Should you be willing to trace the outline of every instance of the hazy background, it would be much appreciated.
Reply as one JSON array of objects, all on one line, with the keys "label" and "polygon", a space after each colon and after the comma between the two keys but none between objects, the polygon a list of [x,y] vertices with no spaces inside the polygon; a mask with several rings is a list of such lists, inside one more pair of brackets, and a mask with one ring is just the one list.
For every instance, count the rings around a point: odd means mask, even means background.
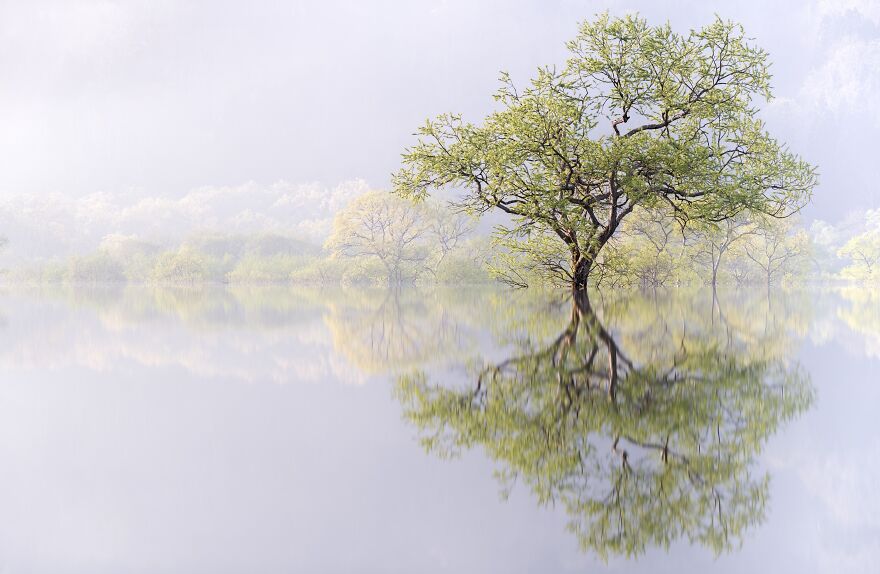
[{"label": "hazy background", "polygon": [[565,61],[564,42],[576,34],[578,22],[608,8],[614,15],[637,10],[657,25],[667,20],[680,32],[709,23],[715,14],[741,22],[772,59],[776,100],[763,111],[772,132],[821,169],[821,183],[803,218],[818,233],[837,235],[880,223],[878,212],[864,213],[878,206],[876,135],[880,120],[876,97],[880,83],[880,0],[729,1],[441,0],[405,1],[61,1],[0,1],[0,232],[11,239],[6,253],[37,257],[54,250],[94,248],[103,236],[116,233],[143,236],[177,235],[200,229],[236,230],[282,229],[320,244],[335,210],[356,194],[371,188],[385,188],[413,131],[427,118],[443,111],[459,111],[475,122],[490,110],[499,70],[508,70],[519,83],[527,81],[537,65]]}]

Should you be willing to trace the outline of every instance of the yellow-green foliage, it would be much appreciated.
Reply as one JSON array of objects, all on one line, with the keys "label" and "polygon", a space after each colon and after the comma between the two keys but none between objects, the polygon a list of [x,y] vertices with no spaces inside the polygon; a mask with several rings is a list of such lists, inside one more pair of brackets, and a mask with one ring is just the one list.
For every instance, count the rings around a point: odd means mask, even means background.
[{"label": "yellow-green foliage", "polygon": [[97,254],[70,258],[64,277],[67,281],[91,283],[121,282],[126,280],[124,269],[120,263],[105,253],[95,253]]},{"label": "yellow-green foliage", "polygon": [[293,283],[304,284],[318,284],[341,283],[341,281],[349,262],[338,259],[325,257],[320,257],[312,260],[307,264],[290,272],[289,278]]},{"label": "yellow-green foliage", "polygon": [[314,258],[303,256],[282,255],[262,256],[248,255],[239,260],[227,275],[228,281],[232,283],[273,283],[288,282],[294,274],[313,263]]},{"label": "yellow-green foliage", "polygon": [[537,237],[554,243],[556,253],[541,263],[532,263],[529,272],[550,271],[556,278],[566,269],[557,262],[565,258],[574,288],[584,290],[592,267],[623,221],[640,208],[672,207],[681,220],[720,221],[748,210],[777,216],[793,212],[807,202],[817,181],[816,170],[769,134],[758,115],[761,101],[771,98],[768,54],[755,44],[738,24],[719,19],[683,35],[667,25],[653,26],[636,14],[614,19],[606,14],[581,24],[577,37],[567,44],[571,56],[564,65],[541,67],[528,85],[518,87],[506,73],[496,94],[497,109],[477,123],[470,123],[458,114],[444,114],[426,122],[418,131],[419,141],[403,153],[403,167],[394,175],[395,190],[403,197],[423,198],[438,188],[465,192],[460,203],[476,214],[496,209],[511,216],[513,222],[500,230],[509,240],[544,249]]},{"label": "yellow-green foliage", "polygon": [[[474,244],[465,247],[465,238],[471,228],[471,219],[433,202],[413,202],[385,192],[375,191],[359,196],[335,216],[332,233],[324,245],[335,258],[346,262],[339,278],[345,282],[383,282],[388,284],[411,283],[419,280],[437,282],[459,279],[469,281],[481,280],[479,271],[474,269],[474,262],[479,260],[473,249]],[[450,260],[458,262],[462,269],[455,269]]]},{"label": "yellow-green foliage", "polygon": [[224,280],[224,276],[220,261],[188,248],[181,249],[164,253],[158,258],[151,274],[151,279],[159,282],[192,283]]},{"label": "yellow-green foliage", "polygon": [[838,252],[838,256],[849,260],[849,264],[841,272],[842,278],[860,281],[880,281],[880,230],[873,229],[860,234],[850,239]]},{"label": "yellow-green foliage", "polygon": [[469,254],[461,252],[457,252],[450,255],[438,266],[433,281],[439,284],[457,284],[462,285],[486,283],[493,280],[486,265],[480,260],[475,258]]}]

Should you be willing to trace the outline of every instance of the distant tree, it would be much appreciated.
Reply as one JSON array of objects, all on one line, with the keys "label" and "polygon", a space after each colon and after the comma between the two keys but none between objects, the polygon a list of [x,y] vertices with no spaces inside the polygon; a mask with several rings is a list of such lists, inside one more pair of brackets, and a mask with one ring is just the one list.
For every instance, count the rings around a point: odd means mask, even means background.
[{"label": "distant tree", "polygon": [[814,220],[809,227],[809,234],[812,247],[811,262],[816,277],[832,277],[843,268],[843,259],[839,255],[839,250],[842,245],[842,231],[835,226],[821,220]]},{"label": "distant tree", "polygon": [[[717,286],[718,276],[723,259],[728,252],[737,242],[755,232],[756,224],[744,214],[716,223],[710,222],[697,227],[692,245],[692,252],[697,263],[709,267],[711,274],[710,284],[714,290]],[[734,274],[738,276],[739,268]]]},{"label": "distant tree", "polygon": [[237,259],[243,256],[247,247],[245,236],[213,232],[211,233],[198,233],[187,238],[181,246],[184,251],[196,252],[208,257],[219,259],[225,258]]},{"label": "distant tree", "polygon": [[417,204],[388,193],[376,191],[359,196],[335,216],[332,233],[325,245],[334,255],[353,263],[363,264],[371,262],[378,263],[384,271],[387,284],[396,284],[417,279],[426,272],[436,276],[436,270],[459,245],[471,230],[470,218],[460,214],[454,213],[436,204]]},{"label": "distant tree", "polygon": [[484,248],[484,242],[469,242],[466,246],[445,259],[435,272],[436,283],[451,285],[471,285],[492,283],[496,278],[492,277],[489,267],[490,254]]},{"label": "distant tree", "polygon": [[164,253],[157,258],[151,277],[154,281],[172,283],[196,283],[222,279],[213,273],[212,264],[213,260],[205,255],[187,247],[183,247],[178,250]]},{"label": "distant tree", "polygon": [[295,238],[275,233],[262,233],[245,238],[246,252],[250,254],[263,257],[282,256],[317,256],[320,252],[320,247]]},{"label": "distant tree", "polygon": [[433,204],[429,207],[428,222],[430,234],[436,243],[433,257],[429,264],[429,269],[436,280],[438,271],[442,268],[449,255],[456,250],[473,230],[473,219],[461,213],[452,211],[437,204]]},{"label": "distant tree", "polygon": [[809,252],[809,238],[804,230],[797,230],[791,222],[769,218],[762,218],[758,222],[754,230],[744,244],[744,254],[759,268],[768,290],[773,282],[786,275],[795,272],[799,264],[806,262]]},{"label": "distant tree", "polygon": [[736,285],[744,285],[750,283],[754,274],[755,267],[745,255],[743,250],[737,250],[734,258],[733,256],[728,264],[728,269]]},{"label": "distant tree", "polygon": [[90,255],[73,257],[68,262],[64,278],[69,282],[78,283],[107,283],[124,282],[126,278],[123,266],[117,261],[103,252]]},{"label": "distant tree", "polygon": [[564,68],[542,67],[530,86],[520,91],[505,73],[496,97],[501,109],[487,116],[481,125],[466,123],[460,115],[446,114],[428,122],[419,130],[419,142],[403,154],[403,167],[394,177],[395,190],[404,198],[423,198],[433,189],[452,188],[466,191],[459,205],[477,214],[497,209],[512,216],[513,224],[498,230],[510,249],[545,260],[531,264],[533,269],[565,274],[574,290],[584,290],[599,255],[628,215],[637,209],[667,206],[682,220],[721,222],[747,210],[779,216],[798,209],[807,201],[816,182],[815,169],[770,136],[758,116],[758,98],[771,98],[769,66],[766,53],[749,42],[740,26],[720,20],[682,36],[667,25],[654,27],[635,15],[617,19],[604,15],[581,25],[579,34],[568,46],[571,56]]},{"label": "distant tree", "polygon": [[422,240],[429,231],[429,223],[424,206],[408,202],[390,194],[377,191],[359,196],[335,216],[332,233],[325,245],[335,256],[344,258],[352,262],[367,259],[377,260],[385,270],[387,284],[397,284],[417,276],[427,255],[421,244]]},{"label": "distant tree", "polygon": [[853,279],[868,280],[880,277],[880,229],[872,229],[851,238],[843,247],[838,250],[838,257],[850,259],[850,265],[842,271],[842,276]]},{"label": "distant tree", "polygon": [[133,235],[111,234],[103,238],[98,249],[98,253],[108,256],[124,269],[124,274],[128,280],[137,281],[144,281],[149,279],[161,249],[159,245]]},{"label": "distant tree", "polygon": [[638,211],[623,224],[621,231],[622,240],[619,249],[622,253],[617,259],[623,262],[623,273],[631,276],[642,288],[651,288],[662,287],[680,275],[682,264],[681,258],[682,252],[681,238],[682,230],[666,209],[649,208]]},{"label": "distant tree", "polygon": [[120,261],[124,261],[139,257],[147,257],[154,256],[160,252],[161,247],[153,242],[147,241],[133,235],[112,234],[104,237],[99,246],[98,250]]}]

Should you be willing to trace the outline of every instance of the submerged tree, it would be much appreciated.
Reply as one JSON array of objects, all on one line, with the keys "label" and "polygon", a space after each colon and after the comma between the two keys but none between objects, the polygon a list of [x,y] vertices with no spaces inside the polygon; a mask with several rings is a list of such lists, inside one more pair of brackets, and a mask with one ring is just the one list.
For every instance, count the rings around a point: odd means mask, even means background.
[{"label": "submerged tree", "polygon": [[[394,176],[395,190],[406,198],[423,198],[434,188],[466,189],[461,205],[477,214],[497,209],[512,215],[514,224],[500,230],[506,246],[549,261],[548,268],[565,273],[575,290],[585,290],[591,269],[625,217],[638,208],[666,205],[680,220],[722,221],[748,210],[781,217],[806,203],[816,182],[815,169],[769,135],[757,115],[757,100],[771,98],[769,66],[766,53],[748,40],[740,26],[719,20],[686,36],[673,32],[668,25],[653,27],[634,15],[616,20],[606,15],[582,25],[576,38],[567,44],[572,56],[563,68],[541,67],[529,87],[519,90],[505,73],[496,98],[501,107],[478,125],[465,122],[460,115],[446,114],[426,123],[419,131],[419,143],[404,153],[402,169]],[[555,251],[547,251],[547,238],[553,238]]]},{"label": "submerged tree", "polygon": [[[601,273],[617,284],[635,283],[644,288],[657,288],[682,279],[685,274],[683,257],[685,250],[682,229],[665,209],[646,208],[635,213],[621,225],[618,238],[609,244],[603,257]],[[604,277],[600,276],[597,286]]]},{"label": "submerged tree", "polygon": [[350,261],[376,260],[381,264],[389,284],[399,283],[408,275],[412,275],[412,270],[406,267],[418,267],[418,263],[424,260],[425,254],[420,242],[430,228],[422,206],[403,201],[382,192],[371,192],[355,199],[335,217],[332,233],[326,244],[334,255],[343,257]]},{"label": "submerged tree", "polygon": [[693,246],[694,257],[697,262],[708,266],[711,272],[710,282],[713,290],[717,287],[718,277],[722,262],[728,252],[741,240],[755,232],[756,224],[749,218],[742,216],[738,216],[719,223],[710,223],[702,225],[698,228]]},{"label": "submerged tree", "polygon": [[437,205],[419,205],[384,192],[374,191],[358,197],[336,215],[331,235],[325,245],[336,256],[355,264],[375,263],[382,268],[387,284],[393,285],[413,280],[426,271],[436,275],[436,269],[463,241],[472,228],[470,218],[463,214],[452,212]]},{"label": "submerged tree", "polygon": [[784,276],[794,274],[807,263],[810,246],[809,235],[803,230],[796,230],[790,222],[782,222],[768,218],[760,218],[754,230],[744,243],[744,251],[747,258],[751,260],[760,271],[767,288]]},{"label": "submerged tree", "polygon": [[[423,372],[400,377],[397,389],[407,419],[419,428],[427,448],[443,455],[478,446],[499,463],[501,479],[524,482],[541,503],[562,503],[582,546],[604,557],[610,554],[636,555],[653,545],[664,547],[681,538],[708,546],[717,552],[736,546],[748,528],[762,521],[768,492],[768,477],[753,468],[760,449],[780,424],[806,409],[813,397],[809,381],[797,367],[765,352],[766,346],[740,343],[701,332],[689,334],[685,331],[663,351],[654,347],[639,360],[639,350],[625,349],[596,316],[583,294],[575,298],[568,324],[548,345],[525,343],[518,355],[475,370],[475,385],[463,388],[430,382]],[[663,330],[669,340],[669,324]]]},{"label": "submerged tree", "polygon": [[838,257],[849,259],[851,264],[842,270],[842,275],[847,278],[861,280],[869,280],[876,279],[880,270],[880,229],[870,229],[851,238],[837,251]]}]

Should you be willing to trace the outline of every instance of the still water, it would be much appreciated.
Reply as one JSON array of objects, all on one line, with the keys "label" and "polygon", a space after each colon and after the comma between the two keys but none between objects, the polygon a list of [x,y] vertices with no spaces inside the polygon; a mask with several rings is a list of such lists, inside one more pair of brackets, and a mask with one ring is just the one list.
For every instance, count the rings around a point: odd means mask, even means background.
[{"label": "still water", "polygon": [[490,289],[401,290],[254,288],[130,288],[5,289],[0,299],[0,572],[876,572],[880,555],[880,293],[849,288],[808,291],[673,292],[596,294],[576,302],[560,294]]}]

